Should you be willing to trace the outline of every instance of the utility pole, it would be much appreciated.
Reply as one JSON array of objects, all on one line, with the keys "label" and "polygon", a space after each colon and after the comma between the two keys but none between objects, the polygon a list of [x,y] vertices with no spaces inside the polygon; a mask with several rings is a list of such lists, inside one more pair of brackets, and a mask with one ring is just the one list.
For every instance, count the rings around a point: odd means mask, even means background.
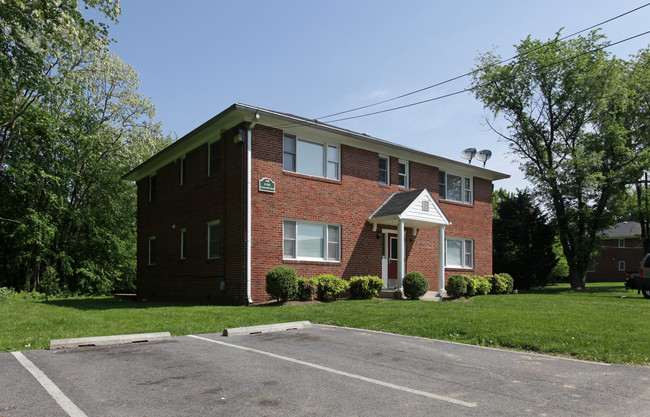
[{"label": "utility pole", "polygon": [[[637,198],[639,221],[641,228],[641,238],[644,249],[644,253],[650,253],[650,219],[647,218],[650,215],[648,198],[648,185],[649,181],[648,176],[648,171],[645,171],[643,177],[636,183]],[[642,193],[643,189],[645,189],[645,193]]]}]

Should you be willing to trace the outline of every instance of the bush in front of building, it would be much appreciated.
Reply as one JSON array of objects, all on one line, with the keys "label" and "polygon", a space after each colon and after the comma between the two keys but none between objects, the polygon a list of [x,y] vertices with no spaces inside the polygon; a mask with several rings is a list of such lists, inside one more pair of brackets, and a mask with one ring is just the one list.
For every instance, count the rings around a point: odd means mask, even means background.
[{"label": "bush in front of building", "polygon": [[490,294],[506,294],[508,290],[508,284],[506,279],[497,274],[492,275],[488,275],[487,277],[492,285],[490,292]]},{"label": "bush in front of building", "polygon": [[315,284],[314,280],[307,278],[301,277],[297,277],[297,288],[296,299],[300,301],[310,301],[314,299],[314,294]]},{"label": "bush in front of building", "polygon": [[285,301],[293,298],[298,290],[297,277],[296,273],[294,269],[286,266],[277,266],[266,273],[266,291],[271,297],[281,301]]},{"label": "bush in front of building", "polygon": [[322,301],[336,301],[348,288],[348,282],[332,274],[323,274],[313,278],[316,285],[316,290],[317,298]]},{"label": "bush in front of building", "polygon": [[371,299],[377,296],[383,285],[383,280],[376,276],[354,276],[350,278],[349,287],[350,295],[356,299]]},{"label": "bush in front of building", "polygon": [[497,275],[501,278],[505,280],[507,284],[507,289],[505,293],[510,294],[514,292],[514,280],[512,276],[510,274],[506,273],[499,273],[495,275]]},{"label": "bush in front of building", "polygon": [[405,296],[409,299],[416,300],[423,296],[428,290],[428,282],[424,275],[418,271],[413,271],[406,274],[403,279],[402,284]]},{"label": "bush in front of building", "polygon": [[459,274],[455,274],[450,276],[445,287],[448,295],[453,298],[459,298],[467,294],[467,282],[464,275]]}]

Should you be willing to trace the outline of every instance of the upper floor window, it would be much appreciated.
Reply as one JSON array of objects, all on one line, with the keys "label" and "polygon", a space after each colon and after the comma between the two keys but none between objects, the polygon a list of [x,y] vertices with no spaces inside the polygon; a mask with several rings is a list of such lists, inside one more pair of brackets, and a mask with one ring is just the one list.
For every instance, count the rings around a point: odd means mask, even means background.
[{"label": "upper floor window", "polygon": [[447,173],[444,171],[440,171],[439,176],[439,192],[440,198],[453,201],[469,204],[473,204],[473,197],[472,178],[459,176]]},{"label": "upper floor window", "polygon": [[380,184],[384,184],[388,185],[390,184],[389,165],[389,157],[383,156],[380,155],[378,161],[378,180]]},{"label": "upper floor window", "polygon": [[219,172],[221,166],[220,141],[209,144],[209,155],[208,176],[211,176]]},{"label": "upper floor window", "polygon": [[180,160],[180,170],[179,174],[180,178],[180,185],[184,185],[185,181],[186,169],[186,158],[184,155]]},{"label": "upper floor window", "polygon": [[283,170],[288,171],[325,178],[336,179],[340,179],[340,162],[339,147],[334,145],[325,144],[310,142],[297,138],[291,135],[284,135]]},{"label": "upper floor window", "polygon": [[618,248],[625,248],[625,239],[618,239]]},{"label": "upper floor window", "polygon": [[285,259],[312,259],[332,261],[336,261],[340,260],[340,226],[332,224],[287,220],[283,221],[283,255]]},{"label": "upper floor window", "polygon": [[157,188],[156,174],[149,176],[149,202],[155,201]]},{"label": "upper floor window", "polygon": [[402,188],[409,188],[409,165],[408,161],[400,160],[399,161],[398,165],[399,187]]},{"label": "upper floor window", "polygon": [[445,257],[445,266],[450,267],[469,268],[473,268],[473,240],[469,239],[447,238],[445,240],[446,244]]},{"label": "upper floor window", "polygon": [[215,259],[220,258],[221,253],[221,245],[220,224],[220,220],[216,220],[208,223],[208,259]]}]

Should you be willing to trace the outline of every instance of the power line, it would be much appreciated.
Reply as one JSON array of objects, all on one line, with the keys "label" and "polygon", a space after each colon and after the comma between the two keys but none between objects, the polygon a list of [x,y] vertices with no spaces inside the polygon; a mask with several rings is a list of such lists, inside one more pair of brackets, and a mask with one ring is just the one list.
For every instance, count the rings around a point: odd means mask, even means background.
[{"label": "power line", "polygon": [[[451,78],[410,92],[391,98],[370,104],[343,111],[331,114],[326,116],[319,117],[316,119],[325,119],[343,114],[349,113],[383,104],[416,94],[454,81],[465,77],[473,75],[478,72],[513,60],[521,57],[526,54],[519,54],[512,57],[490,65],[482,67],[466,73]],[[615,20],[644,8],[650,5],[650,2],[643,5],[603,21],[584,29],[554,40],[553,42],[558,42],[572,37],[597,27]],[[532,53],[538,49],[546,47],[547,43],[525,53],[527,54]],[[327,122],[333,122],[350,119],[348,118],[332,120]],[[394,109],[409,107],[416,104],[401,106]],[[386,112],[384,111],[379,111],[368,114],[376,114]],[[446,95],[447,96],[458,94],[458,92]],[[421,103],[429,102],[425,100]],[[428,100],[433,101],[434,99]]]},{"label": "power line", "polygon": [[[355,116],[346,117],[328,121],[327,123],[331,123],[355,119],[369,116],[393,111],[418,105],[423,104],[456,95],[474,90],[476,87],[470,87],[447,94],[416,102],[400,106],[364,114]],[[590,54],[631,40],[645,35],[650,34],[650,30],[630,37],[625,39],[590,50],[552,63],[541,68],[547,68]],[[499,64],[492,64],[494,65],[483,67],[486,68],[490,68],[490,67]]]}]

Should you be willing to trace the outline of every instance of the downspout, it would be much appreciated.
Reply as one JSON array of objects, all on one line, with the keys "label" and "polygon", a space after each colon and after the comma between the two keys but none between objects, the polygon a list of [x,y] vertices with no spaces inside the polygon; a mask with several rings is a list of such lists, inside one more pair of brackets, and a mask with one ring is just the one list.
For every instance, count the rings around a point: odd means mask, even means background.
[{"label": "downspout", "polygon": [[247,206],[246,210],[247,214],[246,241],[246,260],[247,304],[249,305],[253,303],[252,296],[252,273],[251,269],[252,265],[252,258],[251,254],[252,246],[252,175],[252,167],[251,163],[252,159],[252,130],[260,118],[259,112],[256,112],[247,129]]}]

